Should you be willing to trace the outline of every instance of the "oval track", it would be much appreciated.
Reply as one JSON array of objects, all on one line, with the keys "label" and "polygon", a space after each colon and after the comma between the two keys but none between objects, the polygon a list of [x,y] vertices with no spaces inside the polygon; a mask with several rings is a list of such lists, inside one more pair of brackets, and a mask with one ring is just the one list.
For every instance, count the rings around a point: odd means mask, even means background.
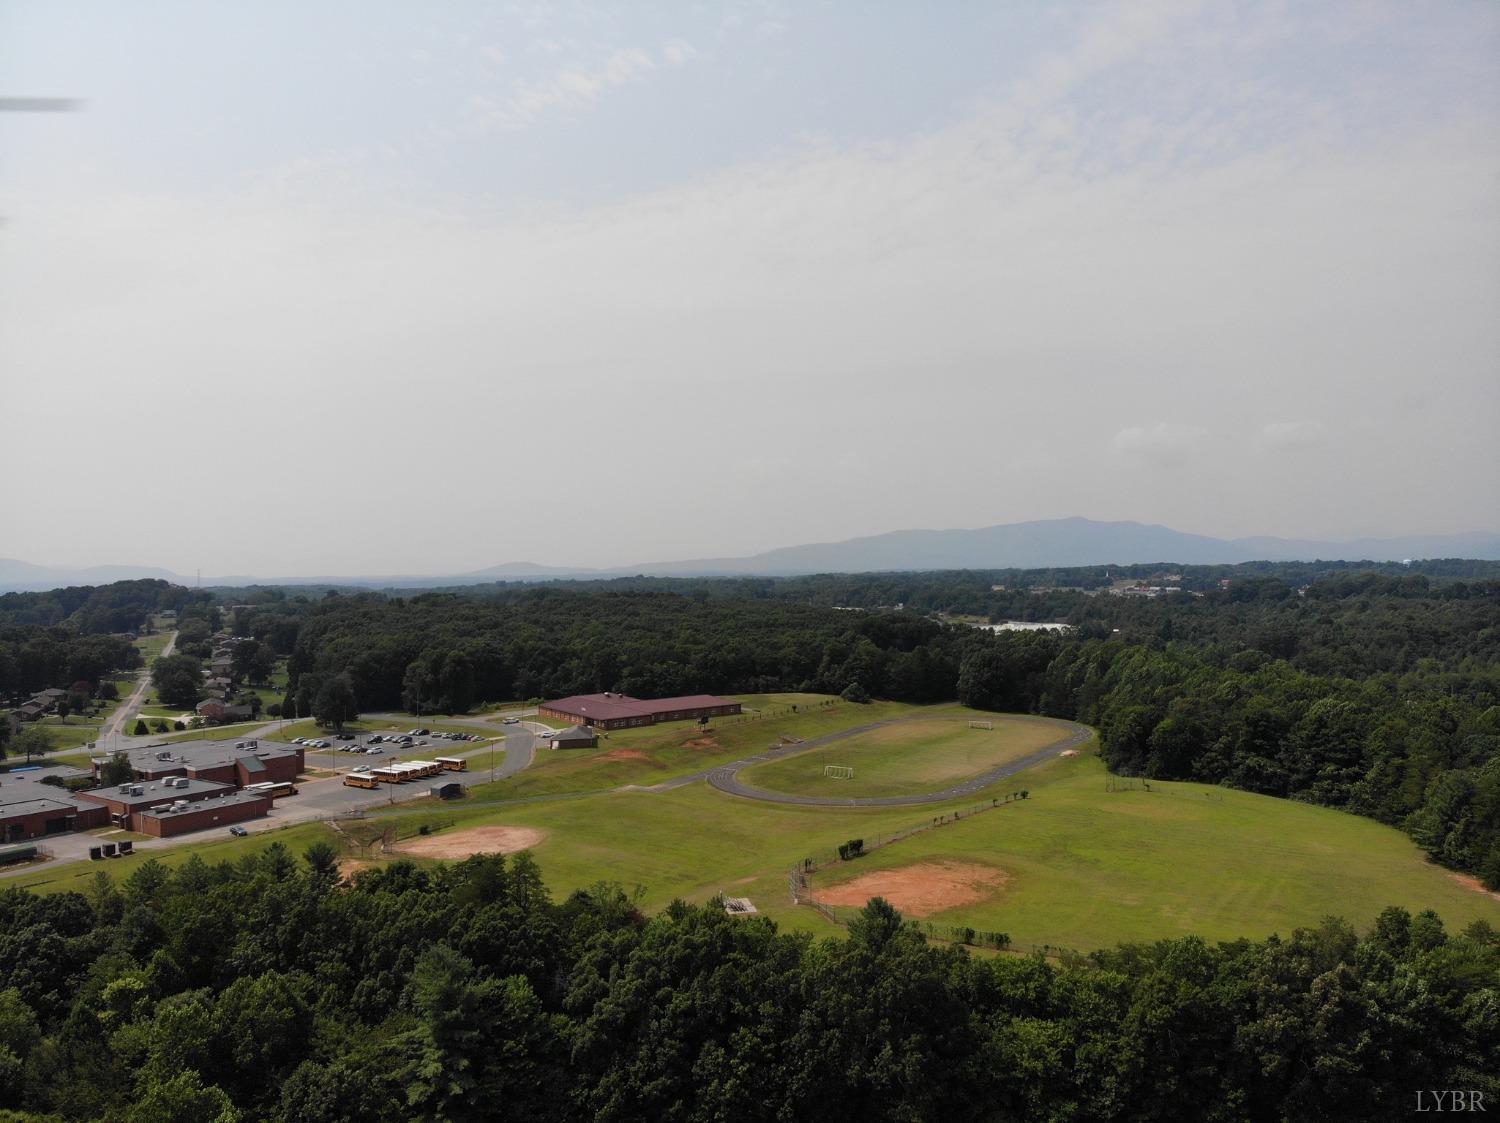
[{"label": "oval track", "polygon": [[689,783],[705,777],[712,787],[731,795],[773,803],[834,807],[888,807],[922,805],[975,795],[991,784],[1055,758],[1092,738],[1095,732],[1088,727],[1061,720],[1026,717],[1021,720],[1042,721],[1055,725],[1065,734],[1054,742],[1023,757],[977,775],[957,785],[940,791],[902,796],[845,798],[797,795],[756,788],[741,781],[737,776],[744,768],[780,759],[854,737],[890,725],[925,719],[925,715],[874,723],[788,746],[773,748],[761,754],[712,769],[682,780]]}]

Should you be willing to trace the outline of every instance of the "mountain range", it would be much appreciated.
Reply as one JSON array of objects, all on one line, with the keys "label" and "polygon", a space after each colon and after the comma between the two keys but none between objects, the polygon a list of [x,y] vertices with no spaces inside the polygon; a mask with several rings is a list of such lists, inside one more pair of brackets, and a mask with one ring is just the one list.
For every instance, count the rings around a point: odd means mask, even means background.
[{"label": "mountain range", "polygon": [[[599,578],[626,576],[788,576],[808,573],[1060,567],[1132,563],[1227,564],[1257,560],[1391,561],[1412,558],[1464,558],[1500,561],[1500,533],[1486,532],[1323,541],[1260,537],[1220,539],[1137,522],[1105,522],[1076,517],[955,530],[903,530],[835,542],[783,547],[748,556],[661,562],[611,568],[561,567],[513,561],[480,570],[446,575],[334,576],[267,578],[240,575],[203,578],[204,585],[239,586],[254,584],[429,588],[499,581]],[[160,568],[108,565],[69,570],[0,558],[0,591],[36,590],[137,578],[160,578],[186,585],[197,581]]]}]

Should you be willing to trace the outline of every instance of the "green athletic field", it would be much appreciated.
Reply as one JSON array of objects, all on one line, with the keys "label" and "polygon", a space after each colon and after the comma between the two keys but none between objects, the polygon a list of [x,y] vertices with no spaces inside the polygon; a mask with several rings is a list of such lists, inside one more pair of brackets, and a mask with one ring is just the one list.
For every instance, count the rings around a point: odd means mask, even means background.
[{"label": "green athletic field", "polygon": [[[941,790],[1067,737],[1068,727],[1040,719],[983,715],[995,725],[992,730],[969,728],[973,712],[954,709],[941,716],[925,717],[888,725],[840,742],[746,769],[740,776],[745,784],[765,790],[793,794],[844,797],[878,797],[911,795]],[[853,777],[839,778],[825,774],[828,766],[853,768]]]}]

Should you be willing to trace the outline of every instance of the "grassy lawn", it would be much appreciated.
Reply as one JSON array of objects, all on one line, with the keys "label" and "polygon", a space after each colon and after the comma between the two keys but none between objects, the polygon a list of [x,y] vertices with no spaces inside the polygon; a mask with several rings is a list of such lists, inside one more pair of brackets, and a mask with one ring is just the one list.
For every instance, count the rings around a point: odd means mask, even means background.
[{"label": "grassy lawn", "polygon": [[[205,835],[224,834],[223,838],[153,849],[137,850],[132,854],[101,862],[42,863],[26,874],[0,880],[0,892],[12,887],[33,889],[40,892],[86,892],[96,873],[106,872],[117,881],[124,879],[143,863],[154,857],[169,867],[180,866],[196,853],[208,863],[237,860],[246,855],[262,851],[276,841],[282,842],[296,858],[300,858],[302,851],[313,842],[334,838],[330,829],[324,823],[308,823],[267,831],[254,831],[246,838],[227,837],[227,831],[205,832]],[[121,838],[141,838],[126,831],[105,840],[117,841]]]},{"label": "grassy lawn", "polygon": [[1092,756],[1054,762],[1025,776],[1032,798],[920,835],[820,873],[814,887],[923,861],[954,860],[996,867],[1011,878],[1001,893],[982,903],[933,915],[934,922],[1008,931],[1019,944],[1053,944],[1083,949],[1195,933],[1211,940],[1284,933],[1333,913],[1366,927],[1385,905],[1434,909],[1453,927],[1481,917],[1500,923],[1500,902],[1462,886],[1450,873],[1430,863],[1406,835],[1368,819],[1296,802],[1193,784],[1152,782],[1150,790],[1105,792],[1103,766]]},{"label": "grassy lawn", "polygon": [[54,764],[65,764],[88,771],[91,767],[91,761],[92,753],[86,751],[82,752],[63,754],[50,758],[50,762]]},{"label": "grassy lawn", "polygon": [[[1500,925],[1500,902],[1462,886],[1451,874],[1427,862],[1408,837],[1372,821],[1305,804],[1190,784],[1152,783],[1152,790],[1106,792],[1102,765],[1092,756],[1057,761],[1025,775],[1032,797],[922,833],[819,873],[814,886],[827,887],[876,871],[924,862],[959,861],[1002,870],[1011,880],[988,900],[932,915],[933,921],[1008,932],[1023,950],[1037,943],[1082,949],[1196,933],[1215,940],[1283,933],[1334,912],[1363,928],[1388,904],[1436,909],[1452,929],[1482,917]],[[444,832],[485,824],[536,828],[546,835],[533,852],[555,897],[604,879],[642,888],[641,906],[653,911],[677,897],[701,902],[720,892],[749,897],[784,929],[839,933],[810,908],[789,905],[786,871],[803,857],[854,837],[871,838],[929,820],[944,808],[813,809],[736,799],[699,784],[666,793],[627,792],[499,807],[474,799],[441,806],[400,808],[403,835],[427,820]],[[239,839],[222,838],[156,852],[173,866],[195,851],[210,861],[235,858],[281,839],[296,854],[314,839],[335,837],[323,824],[307,824]],[[36,869],[9,882],[48,891],[82,888],[100,867],[79,863]],[[106,866],[115,877],[126,875],[148,852]]]},{"label": "grassy lawn", "polygon": [[267,724],[267,719],[260,719],[255,721],[216,726],[210,725],[195,730],[179,731],[170,731],[165,734],[152,733],[149,738],[140,739],[141,745],[147,741],[173,743],[198,740],[207,741],[233,739],[244,735]]},{"label": "grassy lawn", "polygon": [[[1007,931],[1019,947],[1043,944],[1084,949],[1197,933],[1213,940],[1284,933],[1335,912],[1364,928],[1389,903],[1416,910],[1432,906],[1455,929],[1479,917],[1500,925],[1500,902],[1462,886],[1449,872],[1431,864],[1405,835],[1370,820],[1294,802],[1190,784],[1152,783],[1152,791],[1105,792],[1103,767],[1094,756],[1063,759],[1025,775],[1031,798],[928,831],[820,873],[816,885],[829,885],[875,871],[923,862],[955,860],[1001,869],[1011,881],[989,901],[932,915],[933,922]],[[549,885],[558,895],[601,879],[644,888],[643,906],[656,909],[675,897],[703,901],[720,891],[747,896],[785,928],[835,932],[813,909],[789,905],[786,870],[806,854],[929,820],[944,807],[840,810],[776,805],[736,799],[700,784],[663,794],[619,793],[493,809],[473,801],[433,810],[432,818],[533,827],[548,833],[534,852]]]},{"label": "grassy lawn", "polygon": [[[647,786],[759,752],[780,743],[782,735],[804,740],[881,720],[927,712],[922,708],[899,703],[821,707],[821,696],[812,704],[801,703],[796,713],[780,709],[773,715],[749,720],[715,719],[707,732],[700,732],[695,722],[677,722],[602,733],[598,748],[577,750],[539,749],[533,766],[512,778],[476,789],[481,798],[507,800],[547,794],[595,790],[631,784]],[[955,707],[941,707],[945,711],[960,712]]]},{"label": "grassy lawn", "polygon": [[[951,716],[927,718],[884,727],[845,741],[745,770],[741,777],[747,784],[767,790],[807,795],[855,797],[899,796],[939,790],[1034,751],[1067,736],[1066,727],[1039,719],[985,716],[994,722],[994,730],[970,729],[967,711],[957,711]],[[853,778],[835,779],[823,774],[828,765],[853,767]]]},{"label": "grassy lawn", "polygon": [[37,722],[31,723],[30,727],[40,729],[47,734],[52,749],[66,749],[82,746],[97,739],[100,727],[92,720],[70,716],[65,723],[54,715],[44,718]]},{"label": "grassy lawn", "polygon": [[172,630],[158,630],[155,634],[139,637],[135,640],[135,644],[142,654],[145,666],[148,672],[152,661],[160,654],[172,634]]}]

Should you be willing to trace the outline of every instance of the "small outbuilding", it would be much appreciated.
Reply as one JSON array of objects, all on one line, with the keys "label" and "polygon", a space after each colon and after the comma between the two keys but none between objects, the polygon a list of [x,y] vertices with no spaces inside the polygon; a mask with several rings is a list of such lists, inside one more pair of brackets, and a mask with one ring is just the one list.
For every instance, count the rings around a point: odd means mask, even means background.
[{"label": "small outbuilding", "polygon": [[463,785],[455,780],[431,785],[429,790],[432,797],[442,800],[461,798],[463,792]]},{"label": "small outbuilding", "polygon": [[552,735],[550,739],[550,747],[554,749],[571,749],[596,747],[598,740],[598,736],[592,728],[582,725],[578,725]]}]

